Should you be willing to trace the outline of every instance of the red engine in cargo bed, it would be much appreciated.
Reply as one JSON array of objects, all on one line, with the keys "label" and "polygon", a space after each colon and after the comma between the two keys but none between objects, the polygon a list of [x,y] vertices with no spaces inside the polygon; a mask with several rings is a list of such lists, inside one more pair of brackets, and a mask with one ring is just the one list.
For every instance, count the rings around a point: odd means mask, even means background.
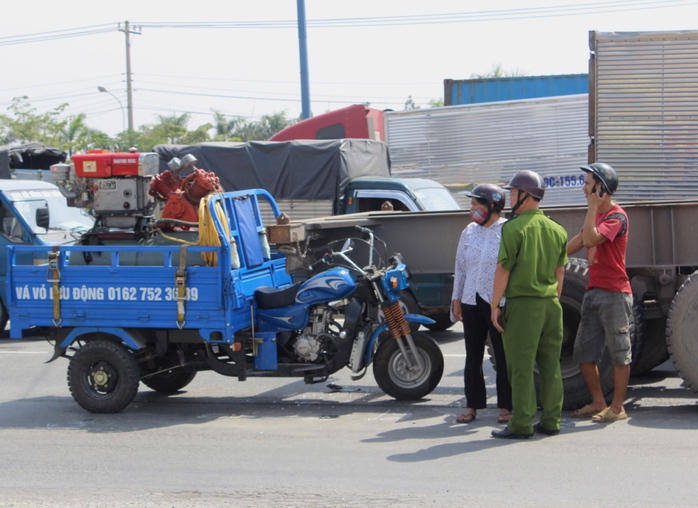
[{"label": "red engine in cargo bed", "polygon": [[74,162],[76,175],[81,178],[107,178],[117,176],[137,176],[141,175],[139,165],[140,157],[140,153],[116,153],[100,150],[92,150],[85,154],[76,154],[72,156],[72,162]]}]

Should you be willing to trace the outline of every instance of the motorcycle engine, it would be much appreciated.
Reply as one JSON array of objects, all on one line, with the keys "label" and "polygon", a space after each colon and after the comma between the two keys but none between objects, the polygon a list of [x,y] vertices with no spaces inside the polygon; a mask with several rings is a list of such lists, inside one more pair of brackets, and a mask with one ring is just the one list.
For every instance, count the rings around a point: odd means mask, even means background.
[{"label": "motorcycle engine", "polygon": [[310,321],[308,325],[297,337],[293,345],[293,350],[297,354],[299,359],[304,362],[315,362],[319,358],[321,353],[328,352],[330,346],[334,340],[330,330],[330,325],[334,311],[329,306],[316,306],[311,309],[310,316]]},{"label": "motorcycle engine", "polygon": [[319,352],[321,348],[321,342],[318,337],[310,335],[303,334],[295,341],[293,348],[296,353],[302,361],[311,362],[317,360]]}]

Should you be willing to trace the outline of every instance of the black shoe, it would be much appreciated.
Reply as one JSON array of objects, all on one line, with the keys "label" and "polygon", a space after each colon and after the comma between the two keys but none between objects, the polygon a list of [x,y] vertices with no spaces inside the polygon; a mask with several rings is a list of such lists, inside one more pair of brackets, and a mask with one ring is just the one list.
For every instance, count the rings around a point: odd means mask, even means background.
[{"label": "black shoe", "polygon": [[524,434],[512,432],[508,427],[504,429],[499,431],[492,431],[491,435],[496,438],[507,439],[527,439],[531,438],[534,434],[532,433],[528,434]]},{"label": "black shoe", "polygon": [[557,435],[561,432],[560,431],[559,429],[549,429],[541,425],[540,422],[538,422],[532,425],[535,433],[546,434],[544,435],[553,436]]}]

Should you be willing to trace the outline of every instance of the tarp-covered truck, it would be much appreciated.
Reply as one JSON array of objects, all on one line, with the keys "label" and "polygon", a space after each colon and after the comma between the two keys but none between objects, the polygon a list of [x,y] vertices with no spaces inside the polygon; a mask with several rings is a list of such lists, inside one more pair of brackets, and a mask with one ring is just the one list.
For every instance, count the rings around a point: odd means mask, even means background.
[{"label": "tarp-covered truck", "polygon": [[295,220],[330,215],[338,215],[363,211],[379,211],[387,200],[395,210],[417,211],[422,210],[451,210],[460,208],[448,192],[441,184],[425,179],[395,178],[391,176],[391,162],[387,146],[383,142],[366,139],[337,139],[333,140],[298,140],[282,142],[210,142],[191,145],[158,145],[153,149],[160,157],[161,171],[165,170],[169,162],[175,157],[181,160],[190,155],[196,159],[196,167],[213,172],[219,179],[223,190],[230,191],[261,187],[274,196],[281,209]]},{"label": "tarp-covered truck", "polygon": [[54,164],[65,162],[68,156],[66,152],[58,148],[50,147],[38,142],[0,146],[0,179],[17,179],[53,181],[49,168]]}]

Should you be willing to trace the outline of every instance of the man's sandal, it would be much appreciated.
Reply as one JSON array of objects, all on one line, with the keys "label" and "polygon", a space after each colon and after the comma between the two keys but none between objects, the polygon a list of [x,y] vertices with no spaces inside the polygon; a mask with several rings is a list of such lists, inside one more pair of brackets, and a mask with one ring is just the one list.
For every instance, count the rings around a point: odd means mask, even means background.
[{"label": "man's sandal", "polygon": [[592,421],[598,423],[609,423],[621,420],[627,419],[627,413],[616,413],[612,411],[610,407],[608,407],[596,415],[592,417]]},{"label": "man's sandal", "polygon": [[574,418],[588,418],[597,415],[602,412],[593,408],[591,405],[587,404],[587,405],[572,412],[571,416]]}]

